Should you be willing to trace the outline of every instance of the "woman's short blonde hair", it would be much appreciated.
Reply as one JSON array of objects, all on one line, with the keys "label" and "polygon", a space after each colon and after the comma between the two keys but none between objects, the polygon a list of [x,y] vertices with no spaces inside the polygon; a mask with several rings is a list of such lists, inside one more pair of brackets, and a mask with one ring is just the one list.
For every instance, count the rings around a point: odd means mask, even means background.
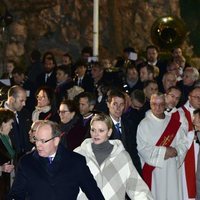
[{"label": "woman's short blonde hair", "polygon": [[107,124],[108,130],[111,129],[112,129],[113,125],[112,121],[109,115],[102,113],[97,113],[99,114],[95,114],[92,118],[90,123],[90,127],[92,125],[94,121],[100,121],[105,122],[106,126]]}]

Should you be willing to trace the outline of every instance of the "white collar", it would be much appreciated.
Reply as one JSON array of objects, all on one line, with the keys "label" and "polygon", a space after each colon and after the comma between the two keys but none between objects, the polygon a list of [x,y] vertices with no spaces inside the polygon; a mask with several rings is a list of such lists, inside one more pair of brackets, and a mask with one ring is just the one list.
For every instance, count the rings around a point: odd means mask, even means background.
[{"label": "white collar", "polygon": [[111,118],[115,126],[118,122],[121,126],[121,118],[120,116],[119,121],[117,121],[110,115]]}]

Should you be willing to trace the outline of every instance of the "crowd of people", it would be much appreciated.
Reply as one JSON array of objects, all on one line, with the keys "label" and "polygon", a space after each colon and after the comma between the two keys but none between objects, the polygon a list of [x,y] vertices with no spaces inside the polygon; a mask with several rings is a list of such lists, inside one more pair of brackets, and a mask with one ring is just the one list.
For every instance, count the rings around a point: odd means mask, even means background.
[{"label": "crowd of people", "polygon": [[35,49],[31,54],[31,65],[26,68],[17,66],[12,60],[7,62],[7,71],[2,75],[2,79],[8,79],[10,83],[9,87],[1,83],[0,136],[0,199],[28,199],[32,200],[41,199],[69,199],[120,200],[124,199],[147,200],[181,200],[200,199],[200,182],[198,174],[200,170],[200,162],[198,166],[200,119],[200,94],[199,71],[186,60],[180,47],[174,47],[168,60],[162,60],[159,56],[159,51],[156,46],[151,45],[146,48],[146,54],[144,59],[137,57],[134,49],[130,47],[124,49],[122,57],[117,57],[112,64],[101,61],[93,61],[92,49],[88,47],[84,48],[81,53],[81,58],[74,62],[70,54],[64,53],[61,64],[57,64],[56,58],[52,52],[45,52],[41,60],[41,53]]}]

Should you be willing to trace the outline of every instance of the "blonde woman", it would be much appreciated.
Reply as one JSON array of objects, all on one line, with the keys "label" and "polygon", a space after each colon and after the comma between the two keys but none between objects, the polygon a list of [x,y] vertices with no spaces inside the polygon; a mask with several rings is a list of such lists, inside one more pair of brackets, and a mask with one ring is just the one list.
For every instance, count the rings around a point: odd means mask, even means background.
[{"label": "blonde woman", "polygon": [[[91,128],[90,132],[91,138],[84,140],[80,147],[76,148],[75,151],[81,154],[86,157],[87,164],[106,200],[121,200],[125,199],[126,192],[131,199],[138,200],[149,200],[153,199],[151,194],[147,186],[142,179],[135,168],[129,155],[127,151],[125,151],[124,147],[120,140],[108,140],[112,132],[112,122],[109,116],[102,114],[96,114],[92,119],[90,124]],[[87,199],[80,191],[78,199],[82,200]]]}]

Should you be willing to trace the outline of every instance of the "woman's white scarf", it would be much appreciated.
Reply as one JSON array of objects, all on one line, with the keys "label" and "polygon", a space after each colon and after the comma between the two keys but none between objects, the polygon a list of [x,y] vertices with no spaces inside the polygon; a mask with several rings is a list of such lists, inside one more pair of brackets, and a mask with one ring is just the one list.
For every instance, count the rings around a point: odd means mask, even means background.
[{"label": "woman's white scarf", "polygon": [[51,107],[51,106],[37,107],[36,105],[35,109],[32,114],[32,121],[35,122],[35,121],[40,119],[39,118],[40,113],[46,113],[50,111]]}]

